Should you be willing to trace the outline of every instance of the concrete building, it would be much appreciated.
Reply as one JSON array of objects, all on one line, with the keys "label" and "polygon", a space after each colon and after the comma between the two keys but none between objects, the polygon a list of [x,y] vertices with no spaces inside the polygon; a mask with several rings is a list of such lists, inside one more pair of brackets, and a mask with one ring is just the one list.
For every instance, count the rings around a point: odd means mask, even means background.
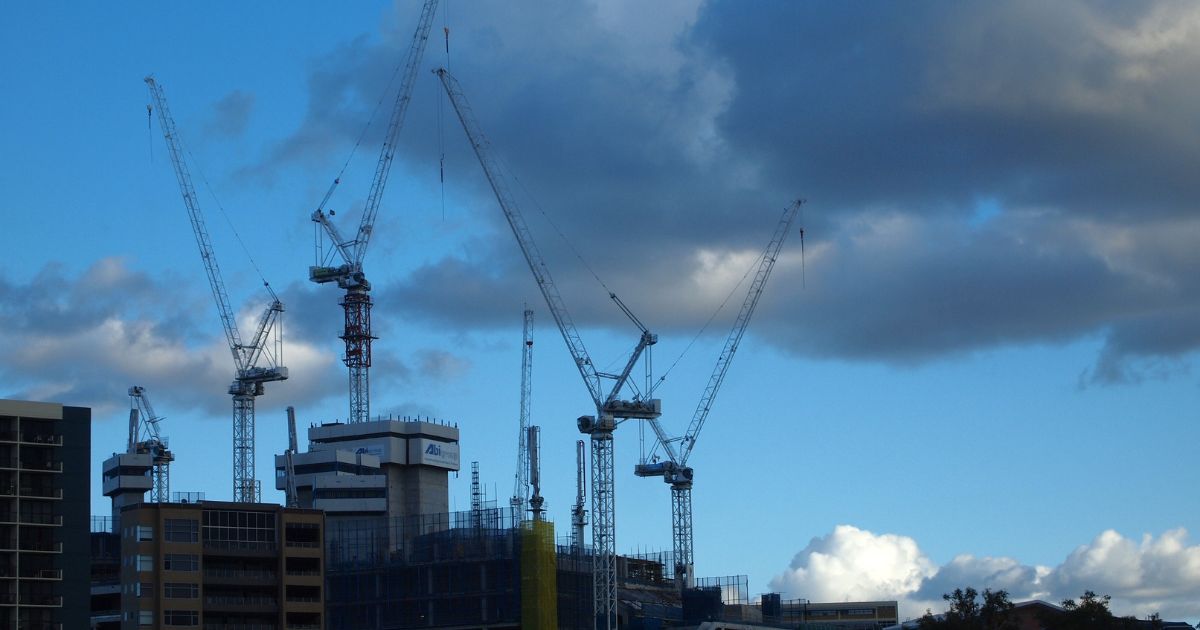
[{"label": "concrete building", "polygon": [[266,630],[323,630],[324,624],[323,552],[324,518],[320,511],[286,508],[276,505],[203,501],[184,503],[149,503],[123,508],[121,515],[121,627],[128,630],[186,627],[221,628],[250,628]]},{"label": "concrete building", "polygon": [[[328,518],[328,534],[334,537],[343,523],[352,524],[356,530],[364,526],[384,530],[392,520],[431,514],[446,514],[449,510],[448,474],[460,468],[459,428],[445,423],[404,418],[399,420],[385,419],[352,424],[330,423],[308,428],[309,451],[293,454],[293,463],[299,507],[323,510]],[[287,490],[286,457],[281,455],[275,457],[276,489]],[[400,547],[402,540],[389,542],[392,548]]]},{"label": "concrete building", "polygon": [[90,609],[88,572],[72,568],[87,566],[89,559],[90,451],[91,409],[53,403],[0,400],[0,628],[34,628],[50,630],[87,627]]}]

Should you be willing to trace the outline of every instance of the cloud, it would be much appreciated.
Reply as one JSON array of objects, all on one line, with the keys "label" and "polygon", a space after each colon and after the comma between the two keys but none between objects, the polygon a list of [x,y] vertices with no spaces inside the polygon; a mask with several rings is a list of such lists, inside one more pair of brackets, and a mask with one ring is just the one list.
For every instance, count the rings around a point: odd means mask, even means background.
[{"label": "cloud", "polygon": [[240,90],[234,90],[215,103],[213,107],[213,116],[206,126],[207,131],[221,135],[234,137],[242,135],[246,128],[254,108],[255,100],[254,94]]},{"label": "cloud", "polygon": [[935,566],[920,550],[914,538],[890,534],[879,535],[848,525],[839,525],[828,535],[814,539],[794,557],[788,570],[770,581],[771,589],[793,596],[826,602],[898,599],[917,590],[922,580],[935,574]]},{"label": "cloud", "polygon": [[928,608],[936,612],[945,609],[941,596],[958,588],[1005,589],[1013,601],[1040,599],[1056,603],[1079,596],[1088,590],[1113,596],[1111,608],[1116,615],[1144,617],[1156,611],[1169,620],[1200,617],[1200,545],[1189,545],[1187,530],[1180,528],[1168,531],[1157,537],[1146,533],[1138,542],[1109,529],[1073,551],[1055,567],[1027,565],[1013,558],[960,555],[940,567],[931,562],[912,537],[893,534],[878,534],[841,524],[828,535],[814,539],[794,557],[788,569],[771,580],[770,588],[789,597],[823,601],[900,600],[902,617],[917,617]]},{"label": "cloud", "polygon": [[[50,263],[26,283],[18,284],[0,278],[0,347],[11,348],[0,366],[0,379],[11,385],[4,397],[50,400],[92,407],[99,416],[126,406],[125,393],[129,385],[144,385],[162,409],[174,408],[173,414],[190,408],[218,417],[228,417],[230,406],[226,391],[234,373],[229,348],[215,321],[206,293],[186,291],[187,283],[155,278],[129,268],[122,258],[104,258],[76,275],[69,274],[59,265]],[[289,382],[273,384],[269,389],[293,396],[298,404],[317,400],[334,393],[329,376],[335,359],[303,335],[288,335],[283,358],[292,376]],[[247,333],[257,325],[261,303],[237,314],[240,329]]]},{"label": "cloud", "polygon": [[[455,18],[451,38],[452,66],[509,177],[512,190],[578,324],[622,329],[627,324],[592,277],[594,270],[654,331],[690,336],[712,313],[739,265],[763,248],[779,209],[795,196],[806,197],[807,257],[803,279],[795,241],[788,244],[750,331],[792,354],[894,363],[928,361],[1001,346],[1099,340],[1104,346],[1082,383],[1108,385],[1181,375],[1200,344],[1200,288],[1190,271],[1200,262],[1199,181],[1192,175],[1200,154],[1193,113],[1200,104],[1200,9],[1184,4],[1110,5],[1079,2],[862,8],[843,4],[745,3],[720,1],[643,8],[635,3],[572,4],[515,10],[506,3],[481,3]],[[477,236],[468,249],[429,260],[391,288],[411,314],[451,329],[507,325],[506,296],[536,296],[536,288],[435,78],[418,81],[394,168],[433,173],[445,152],[448,194],[471,211]],[[311,64],[307,113],[301,125],[274,146],[260,169],[301,168],[325,171],[356,142],[377,102],[412,34],[408,26],[348,42]],[[377,115],[361,146],[377,146],[383,125]],[[425,69],[444,63],[444,53],[430,46]],[[373,161],[360,158],[351,170],[369,178]],[[414,16],[397,13],[396,24],[409,24]],[[341,198],[339,209],[362,201]]]}]

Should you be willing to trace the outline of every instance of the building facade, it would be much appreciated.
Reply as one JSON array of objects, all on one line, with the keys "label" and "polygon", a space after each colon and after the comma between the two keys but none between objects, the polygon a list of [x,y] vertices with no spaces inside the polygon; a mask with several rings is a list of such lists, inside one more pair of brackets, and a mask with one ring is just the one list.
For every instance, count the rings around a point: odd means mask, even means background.
[{"label": "building facade", "polygon": [[90,609],[89,572],[76,569],[89,563],[90,471],[90,409],[52,403],[0,400],[0,628],[24,628],[47,630],[87,627]]},{"label": "building facade", "polygon": [[203,501],[196,503],[151,503],[125,507],[121,514],[121,585],[122,629],[131,630],[189,628],[267,630],[322,630],[324,626],[324,516],[320,511],[284,508],[277,505]]}]

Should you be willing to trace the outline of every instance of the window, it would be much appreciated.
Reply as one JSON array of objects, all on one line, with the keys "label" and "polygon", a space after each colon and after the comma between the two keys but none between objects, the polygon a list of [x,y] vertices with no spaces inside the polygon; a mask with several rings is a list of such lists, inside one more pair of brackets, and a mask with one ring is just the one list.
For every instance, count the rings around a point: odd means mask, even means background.
[{"label": "window", "polygon": [[136,566],[138,571],[154,571],[154,562],[152,556],[140,554],[136,556]]},{"label": "window", "polygon": [[193,543],[198,542],[198,521],[193,519],[165,519],[164,528],[164,540],[168,542],[174,542]]},{"label": "window", "polygon": [[198,584],[190,583],[164,583],[164,597],[175,599],[195,599],[199,597],[199,589]]},{"label": "window", "polygon": [[152,598],[154,595],[154,584],[152,583],[143,582],[135,585],[137,592],[137,596],[140,598]]},{"label": "window", "polygon": [[275,547],[276,539],[276,515],[271,512],[261,512],[234,510],[208,510],[203,513],[203,540],[206,545],[212,544],[227,548],[240,548],[271,549]]},{"label": "window", "polygon": [[154,610],[138,610],[138,624],[142,626],[150,626],[154,624]]},{"label": "window", "polygon": [[197,555],[191,554],[166,554],[164,557],[164,570],[175,571],[199,571],[199,560]]},{"label": "window", "polygon": [[190,610],[164,610],[164,625],[171,626],[194,626],[198,624],[199,620],[199,615],[198,611]]},{"label": "window", "polygon": [[140,542],[149,542],[153,541],[153,528],[149,526],[138,525],[136,529],[137,533],[137,540]]}]

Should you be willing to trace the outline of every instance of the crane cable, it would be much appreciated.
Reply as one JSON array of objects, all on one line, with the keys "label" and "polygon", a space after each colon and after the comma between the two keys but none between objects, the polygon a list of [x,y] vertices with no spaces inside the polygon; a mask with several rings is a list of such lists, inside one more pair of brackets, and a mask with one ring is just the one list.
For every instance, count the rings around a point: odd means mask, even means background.
[{"label": "crane cable", "polygon": [[402,63],[397,63],[389,80],[374,107],[367,121],[355,142],[347,157],[317,208],[318,211],[324,210],[326,205],[336,189],[357,151],[365,139],[367,134],[378,114],[386,97],[390,92],[391,86],[401,70]]},{"label": "crane cable", "polygon": [[[255,272],[272,298],[278,300],[277,296],[271,287],[237,229],[211,185],[202,167],[183,140],[182,134],[177,128],[175,133],[176,142],[183,150],[199,175],[205,189],[214,201],[226,223],[229,227]],[[153,108],[148,105],[147,110],[149,115]]]}]

